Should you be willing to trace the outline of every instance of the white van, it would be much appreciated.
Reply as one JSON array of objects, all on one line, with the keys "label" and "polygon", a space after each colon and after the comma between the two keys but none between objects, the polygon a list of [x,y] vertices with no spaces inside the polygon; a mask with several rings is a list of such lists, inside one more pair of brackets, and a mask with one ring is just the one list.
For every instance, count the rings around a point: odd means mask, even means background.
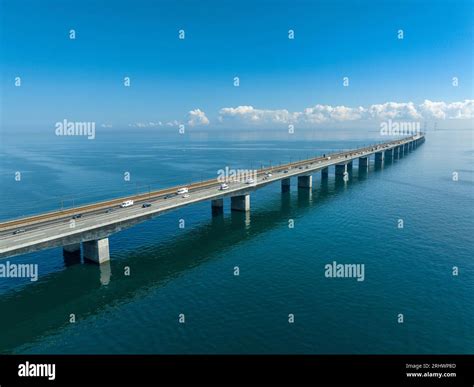
[{"label": "white van", "polygon": [[123,208],[131,206],[135,203],[134,202],[133,200],[127,200],[123,202],[122,202],[120,206]]},{"label": "white van", "polygon": [[178,189],[177,194],[180,195],[188,193],[189,191],[187,187],[182,188]]}]

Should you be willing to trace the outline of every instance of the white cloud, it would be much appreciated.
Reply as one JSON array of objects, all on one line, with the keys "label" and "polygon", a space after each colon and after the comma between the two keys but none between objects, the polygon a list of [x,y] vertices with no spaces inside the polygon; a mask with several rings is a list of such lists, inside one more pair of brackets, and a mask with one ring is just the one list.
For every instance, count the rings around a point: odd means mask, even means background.
[{"label": "white cloud", "polygon": [[441,119],[474,119],[474,100],[466,100],[459,102],[454,102],[448,104],[444,102],[434,102],[429,100],[425,100],[420,106],[425,116],[430,118]]},{"label": "white cloud", "polygon": [[364,108],[360,107],[356,108],[352,108],[343,106],[339,106],[321,105],[319,104],[313,107],[306,108],[303,113],[296,113],[297,116],[300,122],[306,122],[312,124],[316,124],[325,122],[330,121],[350,121],[357,120],[362,118],[365,112]]},{"label": "white cloud", "polygon": [[172,120],[174,121],[167,122],[163,125],[170,127],[180,126],[179,125],[180,123],[176,120]]},{"label": "white cloud", "polygon": [[368,118],[371,118],[379,120],[397,119],[418,120],[423,118],[419,113],[414,103],[410,102],[406,103],[391,102],[387,102],[383,104],[379,104],[371,105],[368,109]]},{"label": "white cloud", "polygon": [[258,124],[265,123],[285,123],[293,121],[296,117],[292,117],[290,113],[286,110],[268,110],[256,109],[251,106],[239,106],[235,108],[224,108],[219,111],[219,118],[221,122],[226,118],[231,118],[236,120],[240,120]]},{"label": "white cloud", "polygon": [[316,105],[316,106],[304,109],[304,112],[290,112],[286,109],[274,110],[269,110],[257,109],[251,106],[239,106],[235,108],[224,108],[219,111],[219,120],[222,122],[229,118],[249,123],[259,124],[264,123],[282,124],[301,123],[316,124],[332,120],[337,121],[341,121],[356,120],[362,118],[364,111],[363,107],[353,108],[342,106]]},{"label": "white cloud", "polygon": [[169,122],[163,123],[162,121],[152,122],[154,121],[146,122],[138,122],[131,124],[127,125],[130,127],[141,128],[157,128],[166,126],[170,127],[177,126],[180,124],[177,120],[174,120]]},{"label": "white cloud", "polygon": [[388,102],[381,104],[374,104],[367,107],[354,107],[323,105],[319,104],[313,107],[309,107],[300,112],[290,112],[285,109],[274,110],[264,109],[259,109],[249,106],[227,107],[219,110],[219,122],[237,121],[241,124],[253,125],[272,124],[294,124],[309,125],[363,120],[371,120],[382,121],[390,119],[395,120],[406,120],[449,119],[472,119],[474,115],[474,100],[466,100],[461,102],[445,103],[426,100],[418,106],[411,102]]},{"label": "white cloud", "polygon": [[[439,120],[472,120],[474,116],[474,99],[448,103],[440,101],[437,102],[426,100],[418,106],[412,102],[386,102],[382,104],[374,104],[367,107],[360,106],[356,107],[349,107],[342,105],[335,106],[318,104],[312,107],[308,107],[300,111],[291,112],[286,109],[260,109],[247,105],[232,107],[225,107],[219,110],[218,122],[222,124],[234,124],[246,126],[258,126],[287,125],[292,124],[307,127],[320,124],[329,125],[360,121],[362,126],[366,121],[385,121],[389,120],[410,121]],[[190,127],[210,125],[210,121],[203,110],[195,109],[188,112],[186,122]],[[178,127],[183,121],[173,120],[167,122],[161,121],[137,122],[128,126],[140,128]]]},{"label": "white cloud", "polygon": [[206,116],[204,112],[199,109],[195,109],[188,112],[188,120],[187,122],[189,126],[191,126],[208,125],[210,121],[209,120]]}]

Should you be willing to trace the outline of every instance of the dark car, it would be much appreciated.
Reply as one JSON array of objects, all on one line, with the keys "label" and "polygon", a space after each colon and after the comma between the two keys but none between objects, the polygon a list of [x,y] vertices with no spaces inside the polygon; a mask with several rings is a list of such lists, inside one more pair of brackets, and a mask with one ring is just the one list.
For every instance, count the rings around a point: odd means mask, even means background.
[{"label": "dark car", "polygon": [[18,229],[14,231],[13,234],[14,235],[21,234],[19,233],[23,233],[27,230],[23,229]]},{"label": "dark car", "polygon": [[169,194],[165,196],[164,195],[164,199],[168,199],[174,196],[175,195]]},{"label": "dark car", "polygon": [[77,214],[73,215],[72,219],[78,219],[82,217],[82,214]]},{"label": "dark car", "polygon": [[106,210],[105,213],[109,213],[113,211],[111,208],[110,208]]},{"label": "dark car", "polygon": [[142,208],[146,208],[151,207],[151,204],[149,203],[144,203],[142,206]]}]

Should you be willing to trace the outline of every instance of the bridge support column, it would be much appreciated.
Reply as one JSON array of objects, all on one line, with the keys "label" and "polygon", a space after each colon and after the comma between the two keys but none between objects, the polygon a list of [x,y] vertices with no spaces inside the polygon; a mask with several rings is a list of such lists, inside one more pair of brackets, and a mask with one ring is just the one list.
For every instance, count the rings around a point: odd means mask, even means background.
[{"label": "bridge support column", "polygon": [[346,172],[347,174],[347,164],[336,164],[335,167],[335,172],[336,176],[343,176]]},{"label": "bridge support column", "polygon": [[329,168],[327,167],[321,169],[321,178],[323,179],[327,179],[329,174]]},{"label": "bridge support column", "polygon": [[393,157],[393,149],[389,149],[385,151],[385,157],[388,159],[392,159]]},{"label": "bridge support column", "polygon": [[290,190],[291,180],[290,178],[286,178],[281,180],[281,184],[282,192],[288,192]]},{"label": "bridge support column", "polygon": [[234,211],[245,211],[245,212],[250,210],[250,196],[251,195],[247,194],[246,195],[242,195],[231,197],[231,210]]},{"label": "bridge support column", "polygon": [[224,202],[223,198],[219,199],[215,199],[211,201],[211,205],[212,215],[218,215],[223,213],[224,206]]},{"label": "bridge support column", "polygon": [[382,151],[380,152],[376,152],[375,155],[375,162],[378,163],[382,163],[384,160],[384,152]]},{"label": "bridge support column", "polygon": [[360,157],[359,160],[359,169],[368,169],[369,163],[369,157]]},{"label": "bridge support column", "polygon": [[352,173],[353,165],[353,161],[351,161],[347,163],[347,171]]},{"label": "bridge support column", "polygon": [[308,175],[310,176],[298,176],[298,188],[312,188],[312,175]]},{"label": "bridge support column", "polygon": [[102,239],[96,240],[91,241],[83,242],[83,254],[85,259],[92,261],[96,263],[101,264],[105,262],[110,260],[109,247],[109,241],[107,237]]}]

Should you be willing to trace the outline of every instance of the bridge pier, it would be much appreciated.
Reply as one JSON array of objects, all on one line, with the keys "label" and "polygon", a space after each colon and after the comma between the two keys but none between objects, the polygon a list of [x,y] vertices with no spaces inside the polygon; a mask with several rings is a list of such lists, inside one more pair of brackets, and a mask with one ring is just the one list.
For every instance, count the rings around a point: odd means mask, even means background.
[{"label": "bridge pier", "polygon": [[102,239],[83,242],[83,253],[84,259],[100,264],[101,264],[110,260],[109,245],[109,241],[107,237]]},{"label": "bridge pier", "polygon": [[298,188],[312,188],[312,175],[307,175],[309,176],[298,176]]},{"label": "bridge pier", "polygon": [[346,172],[347,174],[347,163],[343,163],[345,164],[336,164],[335,167],[335,175],[338,176],[343,176]]},{"label": "bridge pier", "polygon": [[281,184],[282,192],[288,192],[290,190],[291,180],[290,178],[286,178],[281,180]]},{"label": "bridge pier", "polygon": [[353,167],[353,161],[349,161],[347,164],[347,171],[351,173],[352,173]]},{"label": "bridge pier", "polygon": [[365,157],[360,157],[359,160],[359,170],[363,169],[366,170],[368,169],[369,163],[369,157],[367,156]]},{"label": "bridge pier", "polygon": [[389,149],[385,151],[385,157],[388,159],[393,159],[393,148],[391,149]]},{"label": "bridge pier", "polygon": [[399,159],[400,157],[400,147],[398,146],[394,148],[394,158]]},{"label": "bridge pier", "polygon": [[244,195],[235,196],[231,197],[231,210],[234,211],[245,211],[245,212],[250,210],[250,194],[246,194]]},{"label": "bridge pier", "polygon": [[376,152],[375,155],[375,163],[379,164],[383,162],[384,160],[384,152],[382,151],[378,152]]},{"label": "bridge pier", "polygon": [[321,179],[324,180],[324,179],[328,179],[329,172],[329,168],[327,167],[321,169]]},{"label": "bridge pier", "polygon": [[219,215],[223,213],[224,207],[224,199],[222,198],[218,199],[215,199],[211,201],[211,205],[212,215]]}]

